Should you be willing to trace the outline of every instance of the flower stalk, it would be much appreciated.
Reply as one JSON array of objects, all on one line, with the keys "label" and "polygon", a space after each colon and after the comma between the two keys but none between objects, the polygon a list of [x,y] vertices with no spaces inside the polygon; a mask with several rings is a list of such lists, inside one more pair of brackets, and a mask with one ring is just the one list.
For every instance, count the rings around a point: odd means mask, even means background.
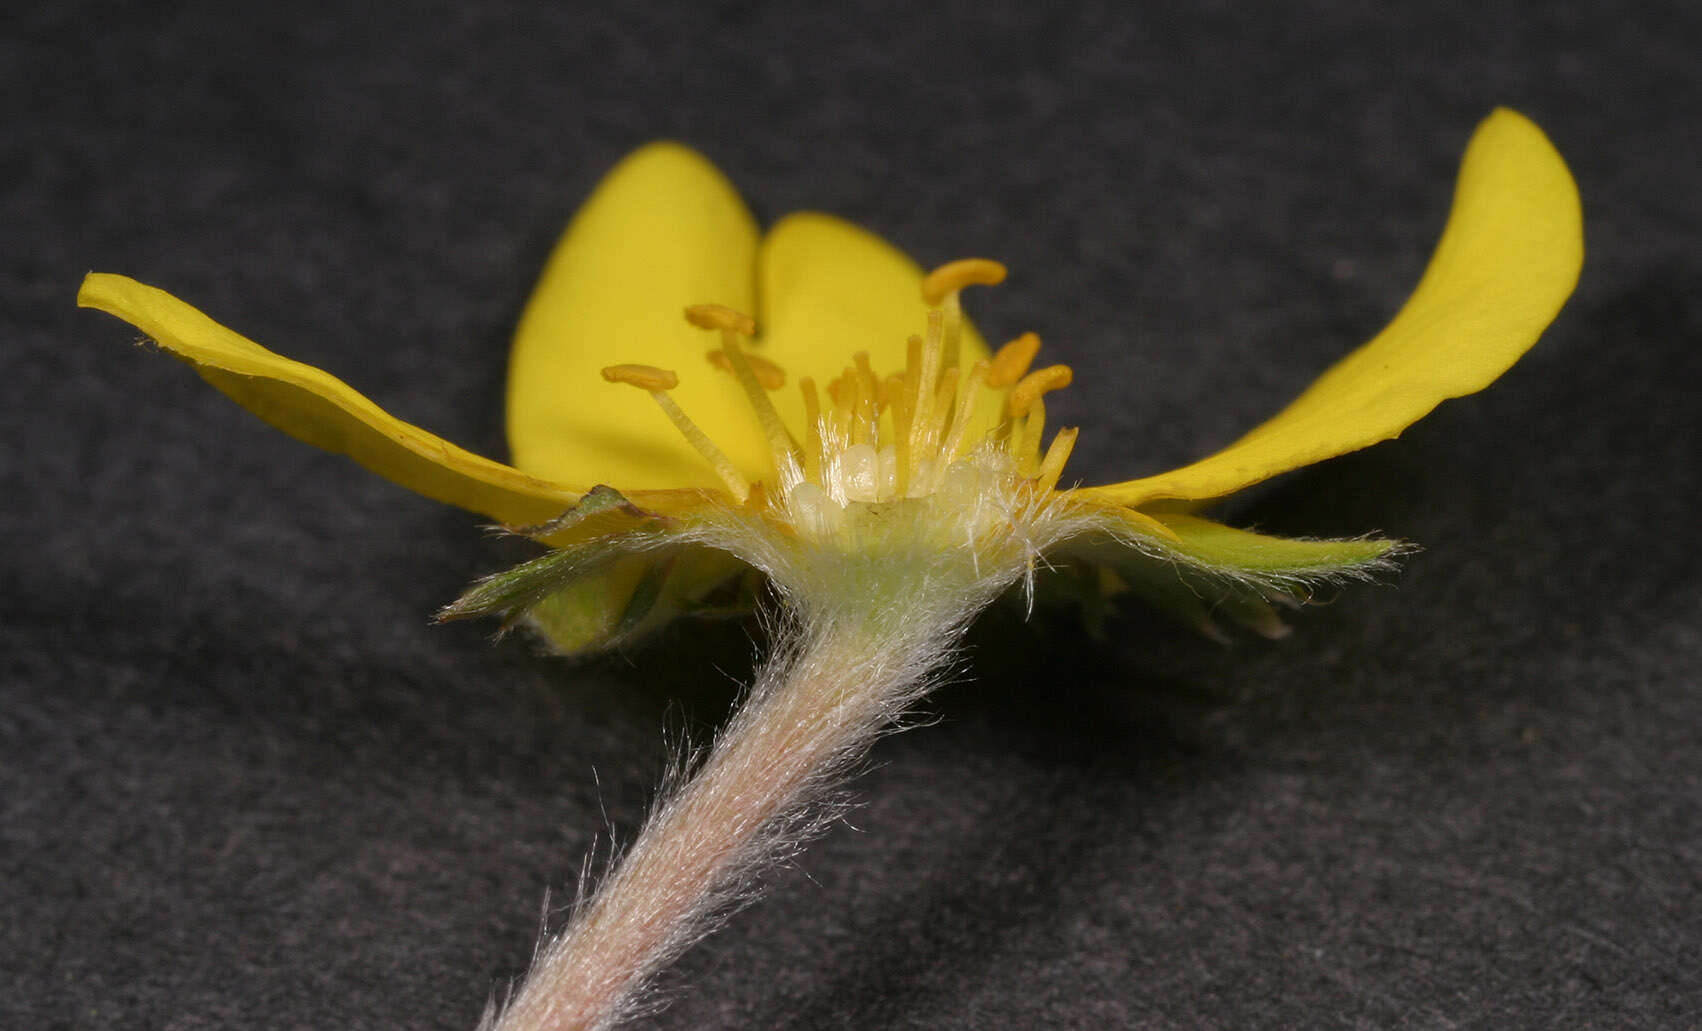
[{"label": "flower stalk", "polygon": [[897,728],[904,713],[929,690],[954,653],[964,629],[992,595],[939,585],[951,597],[931,596],[926,586],[906,597],[878,599],[868,607],[838,605],[813,617],[793,610],[780,617],[769,659],[758,672],[746,700],[721,733],[699,771],[657,807],[644,829],[606,880],[577,909],[568,927],[542,949],[529,976],[505,1010],[484,1026],[494,1031],[602,1031],[647,1008],[653,976],[753,897],[759,875],[796,853],[839,810],[827,801],[880,735]]}]

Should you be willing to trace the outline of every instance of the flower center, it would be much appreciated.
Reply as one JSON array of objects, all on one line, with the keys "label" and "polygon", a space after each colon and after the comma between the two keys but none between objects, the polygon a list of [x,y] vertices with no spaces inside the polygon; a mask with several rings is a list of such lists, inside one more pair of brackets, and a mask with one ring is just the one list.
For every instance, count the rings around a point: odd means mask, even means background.
[{"label": "flower center", "polygon": [[[601,370],[606,380],[645,389],[740,502],[775,507],[799,530],[818,537],[837,530],[848,507],[972,491],[991,477],[1042,495],[1054,490],[1077,437],[1076,428],[1060,429],[1043,448],[1046,417],[1043,395],[1071,384],[1072,371],[1062,364],[1030,371],[1041,344],[1037,335],[1027,332],[964,371],[958,362],[964,321],[959,293],[969,285],[996,285],[1006,276],[1003,265],[983,259],[965,259],[940,267],[926,277],[921,290],[929,309],[924,333],[909,338],[904,370],[881,376],[862,351],[823,389],[809,376],[798,379],[806,417],[802,440],[785,425],[767,393],[785,386],[785,370],[744,347],[757,328],[749,316],[718,305],[695,305],[684,310],[691,324],[721,333],[721,347],[707,354],[712,365],[735,376],[768,442],[775,476],[773,485],[753,484],[667,392],[679,384],[676,372],[642,365],[614,365]],[[971,434],[984,405],[999,406],[992,433]]]}]

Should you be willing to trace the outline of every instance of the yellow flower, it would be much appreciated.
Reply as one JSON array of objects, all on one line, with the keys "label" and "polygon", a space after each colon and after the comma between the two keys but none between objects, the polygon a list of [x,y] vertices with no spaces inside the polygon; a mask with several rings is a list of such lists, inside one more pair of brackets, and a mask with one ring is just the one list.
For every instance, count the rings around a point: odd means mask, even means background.
[{"label": "yellow flower", "polygon": [[[1392,541],[1285,541],[1230,528],[1192,514],[1203,504],[1278,474],[1394,437],[1442,401],[1484,388],[1533,344],[1573,289],[1583,258],[1579,201],[1567,168],[1539,129],[1519,114],[1499,109],[1479,127],[1466,152],[1447,229],[1416,292],[1384,331],[1334,366],[1279,414],[1218,453],[1172,471],[1095,487],[1059,488],[1076,430],[1045,436],[1045,393],[1070,383],[1068,366],[1030,369],[1039,340],[1029,333],[992,353],[960,310],[960,289],[1004,277],[995,262],[955,262],[928,277],[894,247],[846,222],[817,213],[792,214],[763,235],[732,186],[699,154],[669,142],[642,147],[604,178],[553,255],[520,324],[511,361],[507,418],[513,465],[483,459],[388,414],[332,375],[272,353],[164,292],[115,274],[88,275],[78,301],[128,321],[259,417],[316,446],[344,454],[399,485],[527,530],[568,553],[488,584],[451,612],[525,613],[567,652],[610,644],[678,613],[736,595],[744,562],[785,580],[773,548],[961,550],[975,566],[995,550],[1030,569],[1039,550],[1074,568],[1096,567],[1089,590],[1132,588],[1208,627],[1214,610],[1268,631],[1279,627],[1268,604],[1322,579],[1361,574],[1389,557]],[[914,510],[915,519],[894,530],[895,510]]]},{"label": "yellow flower", "polygon": [[822,824],[808,804],[914,704],[948,661],[967,621],[1013,583],[1032,583],[1038,559],[1070,572],[1091,597],[1128,587],[1210,629],[1216,614],[1274,633],[1273,601],[1302,598],[1311,585],[1380,568],[1395,541],[1286,541],[1220,525],[1193,514],[1201,505],[1286,471],[1392,438],[1444,400],[1484,388],[1532,345],[1572,291],[1583,259],[1579,201],[1568,170],[1542,133],[1520,115],[1498,110],[1478,130],[1467,150],[1446,232],[1417,290],[1386,330],[1334,366],[1287,408],[1222,451],[1170,472],[1094,487],[1060,487],[1077,430],[1047,432],[1045,395],[1073,379],[1067,365],[1032,368],[1040,341],[1028,333],[992,353],[961,313],[961,290],[1002,280],[1004,268],[984,259],[955,262],[925,275],[893,247],[844,222],[814,213],[789,216],[763,236],[727,181],[699,155],[673,144],[649,145],[615,168],[577,216],[521,320],[511,366],[507,424],[514,465],[485,460],[389,415],[333,376],[273,354],[165,293],[118,275],[89,275],[78,301],[126,319],[266,421],[420,493],[485,514],[555,546],[549,554],[479,583],[446,613],[523,616],[565,651],[611,645],[682,611],[747,600],[751,569],[777,590],[784,616],[744,703],[692,777],[661,803],[619,864],[544,948],[511,1003],[481,1025],[501,1031],[606,1027],[635,1009],[649,977],[747,897],[754,875]]}]

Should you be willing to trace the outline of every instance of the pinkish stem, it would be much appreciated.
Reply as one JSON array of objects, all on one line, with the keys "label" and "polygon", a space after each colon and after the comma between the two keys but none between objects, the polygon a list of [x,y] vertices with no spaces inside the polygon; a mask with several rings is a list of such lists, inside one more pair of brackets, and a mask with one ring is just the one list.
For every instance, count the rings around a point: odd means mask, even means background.
[{"label": "pinkish stem", "polygon": [[822,822],[807,805],[838,778],[928,685],[929,676],[957,638],[958,627],[915,623],[895,630],[891,620],[876,619],[887,626],[875,632],[863,621],[825,621],[826,629],[782,633],[774,655],[759,672],[749,699],[719,736],[711,755],[695,776],[657,810],[622,861],[562,933],[543,950],[518,994],[490,1027],[493,1031],[601,1031],[644,1008],[646,987],[657,972],[750,897],[757,873],[788,854]]}]

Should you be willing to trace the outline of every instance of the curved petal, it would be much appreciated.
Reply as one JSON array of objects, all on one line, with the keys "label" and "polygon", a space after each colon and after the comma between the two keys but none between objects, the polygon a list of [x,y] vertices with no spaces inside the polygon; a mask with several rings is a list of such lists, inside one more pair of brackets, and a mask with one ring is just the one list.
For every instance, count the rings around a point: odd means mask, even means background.
[{"label": "curved petal", "polygon": [[[854,353],[866,350],[876,374],[899,373],[905,367],[908,337],[925,332],[928,308],[921,299],[922,269],[903,252],[879,236],[845,220],[816,212],[797,212],[783,218],[764,236],[758,256],[759,325],[764,356],[783,367],[793,382],[805,375],[825,384],[850,364]],[[961,368],[988,356],[987,345],[966,318],[960,346]],[[803,402],[797,391],[788,389],[774,394],[775,405],[789,426],[803,425]],[[983,413],[989,430],[997,413]]]},{"label": "curved petal", "polygon": [[1583,257],[1581,214],[1576,185],[1561,158],[1539,128],[1518,113],[1498,108],[1475,132],[1464,158],[1447,227],[1418,288],[1391,324],[1377,337],[1333,366],[1281,413],[1220,452],[1172,472],[1086,490],[1089,495],[1131,506],[1158,499],[1204,500],[1223,496],[1277,474],[1393,438],[1444,400],[1481,390],[1512,365],[1549,325],[1576,284]]},{"label": "curved petal", "polygon": [[679,144],[659,141],[635,151],[609,172],[576,215],[548,262],[518,326],[509,371],[507,426],[514,465],[532,475],[581,483],[606,483],[625,491],[677,487],[721,487],[715,473],[649,400],[628,387],[605,383],[599,370],[613,364],[636,363],[677,370],[681,383],[672,395],[743,471],[760,476],[769,466],[768,447],[733,379],[712,369],[705,357],[716,339],[685,322],[682,309],[691,304],[718,303],[747,312],[754,311],[754,261],[759,230],[731,183],[701,155]]},{"label": "curved petal", "polygon": [[390,416],[370,400],[323,370],[284,358],[226,328],[170,294],[118,274],[88,274],[78,294],[78,305],[101,310],[130,323],[175,356],[188,361],[210,383],[270,424],[316,447],[349,456],[366,468],[417,493],[511,523],[537,522],[551,518],[576,500],[579,492],[568,486],[531,477],[515,469],[472,454],[424,430]]}]

